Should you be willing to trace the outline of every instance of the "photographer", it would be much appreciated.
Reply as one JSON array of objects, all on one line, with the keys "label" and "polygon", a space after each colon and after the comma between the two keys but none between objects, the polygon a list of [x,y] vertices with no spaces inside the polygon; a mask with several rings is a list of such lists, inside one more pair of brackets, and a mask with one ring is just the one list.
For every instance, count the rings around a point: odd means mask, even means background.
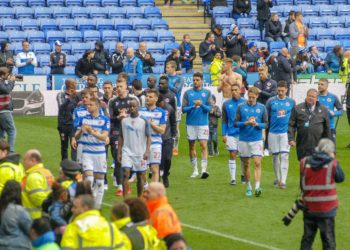
[{"label": "photographer", "polygon": [[10,148],[10,152],[14,152],[14,147],[16,134],[16,130],[12,114],[12,108],[13,110],[11,99],[11,93],[15,85],[15,76],[9,74],[9,69],[5,67],[0,67],[0,138],[5,138],[5,132],[7,133],[8,141]]},{"label": "photographer", "polygon": [[339,183],[344,181],[345,176],[338,162],[335,158],[335,144],[329,139],[325,138],[320,140],[314,152],[311,156],[303,158],[300,163],[301,185],[304,207],[304,234],[301,241],[301,245],[300,249],[312,249],[313,242],[318,229],[320,229],[323,249],[334,249],[336,248],[334,227],[335,229],[335,221],[336,211],[338,207],[338,201],[335,183]]}]

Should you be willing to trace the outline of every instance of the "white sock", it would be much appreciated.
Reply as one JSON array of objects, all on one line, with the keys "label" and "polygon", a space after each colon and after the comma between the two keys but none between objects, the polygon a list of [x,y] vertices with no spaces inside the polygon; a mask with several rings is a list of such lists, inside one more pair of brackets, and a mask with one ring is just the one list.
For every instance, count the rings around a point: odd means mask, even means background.
[{"label": "white sock", "polygon": [[207,159],[202,159],[201,161],[201,165],[202,173],[205,172],[207,172]]},{"label": "white sock", "polygon": [[280,173],[279,168],[280,170],[280,165],[279,154],[273,154],[273,165],[275,177],[275,180],[280,181]]},{"label": "white sock", "polygon": [[236,160],[229,160],[229,169],[231,180],[235,180],[236,178]]},{"label": "white sock", "polygon": [[252,187],[250,181],[247,181],[246,186],[247,184],[247,189],[248,187],[251,191]]},{"label": "white sock", "polygon": [[257,181],[255,184],[255,189],[261,188],[260,187],[260,182]]},{"label": "white sock", "polygon": [[197,170],[197,158],[192,158],[191,161],[191,163],[193,170]]},{"label": "white sock", "polygon": [[289,153],[282,153],[281,156],[281,176],[282,174],[281,181],[282,183],[286,184],[287,174],[288,176],[289,162]]},{"label": "white sock", "polygon": [[93,189],[94,181],[94,177],[92,174],[91,176],[87,176],[86,175],[85,180],[90,182],[91,186],[91,189]]},{"label": "white sock", "polygon": [[96,192],[95,201],[96,205],[94,206],[98,209],[100,209],[102,204],[104,193],[104,180],[102,179],[96,179],[95,188]]}]

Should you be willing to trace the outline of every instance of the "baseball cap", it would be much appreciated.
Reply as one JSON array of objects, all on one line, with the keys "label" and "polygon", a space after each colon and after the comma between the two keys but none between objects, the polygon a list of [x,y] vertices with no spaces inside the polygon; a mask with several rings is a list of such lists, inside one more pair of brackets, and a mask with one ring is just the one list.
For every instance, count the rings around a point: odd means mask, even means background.
[{"label": "baseball cap", "polygon": [[248,49],[251,49],[253,47],[257,47],[257,44],[254,42],[249,42],[248,47]]},{"label": "baseball cap", "polygon": [[55,46],[62,46],[62,43],[58,40],[55,41]]}]

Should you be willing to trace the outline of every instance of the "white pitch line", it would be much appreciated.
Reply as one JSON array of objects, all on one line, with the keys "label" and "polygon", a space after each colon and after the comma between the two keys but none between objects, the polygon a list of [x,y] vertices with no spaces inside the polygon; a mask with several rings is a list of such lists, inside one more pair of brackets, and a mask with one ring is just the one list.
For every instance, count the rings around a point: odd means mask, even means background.
[{"label": "white pitch line", "polygon": [[[236,236],[224,234],[216,231],[199,227],[184,223],[181,223],[182,226],[199,231],[209,234],[232,240],[242,242],[251,245],[259,247],[266,249],[273,250],[280,250],[280,248],[272,247],[274,246],[267,245],[249,240],[241,238]],[[101,203],[104,205],[108,207],[112,207],[112,205],[108,203]]]}]

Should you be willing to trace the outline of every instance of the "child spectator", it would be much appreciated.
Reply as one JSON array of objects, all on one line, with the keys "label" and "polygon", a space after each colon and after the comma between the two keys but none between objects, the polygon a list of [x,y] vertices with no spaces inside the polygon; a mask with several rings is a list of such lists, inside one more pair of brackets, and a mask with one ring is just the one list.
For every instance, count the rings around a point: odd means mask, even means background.
[{"label": "child spectator", "polygon": [[196,57],[196,52],[195,47],[191,42],[190,36],[187,34],[186,33],[183,37],[183,41],[180,46],[179,51],[180,49],[180,58],[182,62],[182,68],[186,71],[183,73],[192,73],[193,69],[193,62]]},{"label": "child spectator", "polygon": [[303,49],[299,51],[299,52],[296,59],[296,68],[297,74],[309,74],[314,73],[314,68],[312,64],[310,62],[306,49]]},{"label": "child spectator", "polygon": [[[221,116],[221,111],[218,105],[216,105],[216,99],[214,95],[212,97],[213,101],[213,105],[211,110],[209,114],[209,134],[208,147],[209,155],[210,157],[214,156],[214,152],[216,156],[219,155],[218,148],[218,130],[217,132],[218,124],[218,120]],[[214,147],[214,151],[213,153],[213,149]],[[213,148],[212,146],[213,143]]]},{"label": "child spectator", "polygon": [[218,79],[220,78],[221,74],[223,61],[222,60],[222,53],[218,51],[218,53],[217,51],[213,60],[210,65],[209,70],[211,78],[212,85],[214,86],[218,86]]},{"label": "child spectator", "polygon": [[314,72],[324,72],[325,70],[325,60],[322,59],[318,54],[318,50],[316,46],[312,46],[309,48],[310,56],[310,63],[312,66],[314,70]]}]

